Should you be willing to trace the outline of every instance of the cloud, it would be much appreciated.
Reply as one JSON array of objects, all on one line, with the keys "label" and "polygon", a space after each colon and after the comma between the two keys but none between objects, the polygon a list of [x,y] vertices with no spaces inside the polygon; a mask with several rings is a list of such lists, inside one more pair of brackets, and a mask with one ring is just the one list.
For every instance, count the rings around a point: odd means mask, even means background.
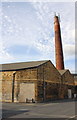
[{"label": "cloud", "polygon": [[[69,54],[69,50],[66,49],[66,43],[67,45],[68,43],[71,50],[71,46],[74,48],[75,44],[74,46],[75,42],[75,21],[74,17],[75,19],[74,13],[72,16],[72,20],[71,17],[70,11],[67,7],[68,7],[69,4],[70,9],[72,7],[73,7],[73,13],[75,12],[74,9],[74,3],[72,6],[70,3],[66,4],[67,3],[62,4],[64,3],[49,3],[51,4],[47,3],[41,3],[41,2],[37,4],[36,3],[32,3],[34,6],[36,10],[36,13],[39,20],[40,18],[42,25],[43,23],[44,28],[48,30],[46,31],[50,31],[51,28],[51,34],[54,34],[53,25],[52,27],[53,23],[53,18],[51,21],[51,19],[53,16],[54,8],[56,12],[56,10],[57,10],[62,13],[63,13],[64,10],[65,12],[66,7],[67,8],[67,12],[64,13],[66,14],[61,14],[63,17],[60,24],[61,24],[62,36],[62,40],[64,48],[65,53],[67,50],[67,54]],[[51,38],[48,39],[48,42],[51,41],[52,37],[51,35]],[[48,34],[44,31],[42,31],[45,33],[46,36]],[[52,7],[50,10],[50,6]],[[62,6],[63,10],[61,9]],[[71,24],[72,21],[72,26]],[[45,36],[44,39],[46,38]],[[69,44],[73,44],[71,45]],[[51,22],[48,22],[49,21]],[[74,53],[74,50],[73,51]]]},{"label": "cloud", "polygon": [[[12,58],[9,60],[21,60],[21,61],[25,59],[26,60],[33,59],[31,60],[47,59],[51,59],[53,62],[54,63],[55,56],[54,40],[54,12],[56,11],[60,13],[61,15],[61,23],[62,41],[63,45],[64,55],[65,63],[67,59],[68,60],[69,60],[73,58],[73,56],[71,56],[71,52],[74,56],[75,33],[74,35],[75,30],[74,19],[74,4],[72,3],[52,2],[33,2],[29,3],[25,3],[23,7],[19,3],[15,4],[4,4],[3,7],[3,15],[2,34],[2,38],[4,42],[4,48],[5,46],[4,54],[9,54],[7,56],[8,60],[10,56]],[[33,48],[37,50],[42,54],[37,56],[27,54],[24,56],[25,55],[13,56],[13,55],[10,48],[17,45],[20,46],[29,46],[27,50],[26,48],[27,53],[31,53],[30,52]],[[72,10],[72,16],[71,13],[71,8]],[[17,48],[20,49],[21,49],[21,47]],[[8,48],[9,50],[10,52],[8,52]],[[14,53],[13,49],[12,50]],[[69,66],[68,64],[67,66]]]},{"label": "cloud", "polygon": [[[70,62],[71,61],[67,61],[67,62],[65,66],[65,68],[70,70],[71,73],[73,73],[77,72],[76,69],[77,71],[75,64],[75,58],[74,60]],[[72,64],[73,61],[73,66]]]},{"label": "cloud", "polygon": [[74,59],[75,59],[75,45],[71,44],[66,44],[64,47],[64,52],[65,50],[64,54],[65,52],[65,57],[66,59],[70,59],[70,57]]},{"label": "cloud", "polygon": [[3,63],[1,62],[5,63],[15,60],[14,56],[10,55],[6,50],[0,42],[0,63]]},{"label": "cloud", "polygon": [[[51,27],[47,27],[52,25],[47,25],[50,23],[43,24],[43,21],[44,20],[45,16],[44,14],[44,18],[42,17],[43,19],[42,19],[42,23],[41,24],[41,19],[40,21],[38,16],[37,15],[37,11],[36,13],[37,19],[41,25],[38,25],[36,22],[35,24],[33,18],[30,19],[30,22],[28,18],[28,21],[26,20],[27,23],[26,24],[24,19],[22,23],[22,19],[24,18],[20,18],[20,22],[18,19],[14,13],[13,12],[14,16],[13,14],[11,18],[11,14],[9,17],[9,13],[7,14],[4,10],[3,18],[2,31],[3,29],[2,33],[4,35],[2,36],[4,43],[4,45],[7,49],[7,47],[9,48],[13,46],[14,45],[28,45],[29,47],[30,48],[26,50],[29,51],[29,49],[33,46],[37,48],[35,49],[37,49],[44,55],[42,56],[46,55],[48,56],[50,49],[52,46],[51,34],[49,29],[51,29]],[[43,12],[45,11],[41,11],[41,14],[45,13]],[[47,20],[46,20],[47,22],[49,21]],[[47,51],[44,50],[48,49],[47,50]],[[6,38],[7,35],[7,40]],[[44,8],[45,10],[45,7]],[[31,22],[32,21],[34,22]]]},{"label": "cloud", "polygon": [[1,0],[1,2],[75,2],[77,0],[53,0],[55,1],[51,0]]}]

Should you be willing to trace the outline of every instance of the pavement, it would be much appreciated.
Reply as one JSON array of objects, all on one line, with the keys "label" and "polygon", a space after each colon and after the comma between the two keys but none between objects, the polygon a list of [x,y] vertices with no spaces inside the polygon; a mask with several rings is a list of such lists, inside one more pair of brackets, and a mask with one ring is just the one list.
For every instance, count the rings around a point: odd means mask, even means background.
[{"label": "pavement", "polygon": [[32,120],[33,117],[33,120],[36,118],[38,118],[40,120],[47,118],[51,120],[51,119],[54,120],[54,119],[61,120],[59,119],[64,120],[77,120],[77,111],[76,107],[77,101],[71,100],[57,100],[59,101],[55,101],[44,103],[3,103],[2,106],[2,120],[5,119],[7,119],[8,117],[9,120],[14,119],[14,120],[18,118],[19,119],[17,120],[22,119],[20,120],[25,119],[27,120],[28,118]]}]

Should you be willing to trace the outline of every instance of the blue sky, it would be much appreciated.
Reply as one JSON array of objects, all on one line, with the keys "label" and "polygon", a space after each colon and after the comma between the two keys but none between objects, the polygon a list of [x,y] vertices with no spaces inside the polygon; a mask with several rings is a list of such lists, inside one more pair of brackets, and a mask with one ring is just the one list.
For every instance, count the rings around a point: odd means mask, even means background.
[{"label": "blue sky", "polygon": [[1,35],[0,44],[2,44],[2,46],[0,49],[0,63],[19,62],[25,61],[44,60],[50,59],[55,66],[55,61],[54,34],[54,12],[60,13],[60,20],[62,37],[63,49],[64,55],[65,67],[66,69],[70,69],[73,73],[75,66],[75,6],[73,2],[3,2],[2,5],[0,12],[1,13],[0,16],[2,19],[1,23],[0,23],[2,27],[1,28]]}]

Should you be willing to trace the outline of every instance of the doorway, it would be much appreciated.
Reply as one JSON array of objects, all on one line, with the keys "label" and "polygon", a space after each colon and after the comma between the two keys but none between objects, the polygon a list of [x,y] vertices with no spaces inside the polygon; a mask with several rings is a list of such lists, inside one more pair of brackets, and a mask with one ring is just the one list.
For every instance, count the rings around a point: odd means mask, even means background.
[{"label": "doorway", "polygon": [[68,89],[68,98],[72,98],[72,93],[71,89]]},{"label": "doorway", "polygon": [[35,84],[33,83],[21,83],[20,86],[19,100],[19,102],[26,102],[27,98],[29,100],[35,99]]}]

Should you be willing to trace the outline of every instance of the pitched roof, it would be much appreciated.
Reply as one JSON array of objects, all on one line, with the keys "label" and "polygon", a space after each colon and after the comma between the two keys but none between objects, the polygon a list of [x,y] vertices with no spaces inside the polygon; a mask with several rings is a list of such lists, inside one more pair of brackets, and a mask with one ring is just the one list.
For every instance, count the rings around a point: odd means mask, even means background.
[{"label": "pitched roof", "polygon": [[50,60],[45,60],[43,61],[34,61],[26,62],[12,63],[4,64],[0,64],[0,71],[7,71],[20,70],[24,69],[37,67],[49,61]]},{"label": "pitched roof", "polygon": [[62,75],[67,71],[69,70],[67,69],[63,70],[58,70],[61,75]]}]

